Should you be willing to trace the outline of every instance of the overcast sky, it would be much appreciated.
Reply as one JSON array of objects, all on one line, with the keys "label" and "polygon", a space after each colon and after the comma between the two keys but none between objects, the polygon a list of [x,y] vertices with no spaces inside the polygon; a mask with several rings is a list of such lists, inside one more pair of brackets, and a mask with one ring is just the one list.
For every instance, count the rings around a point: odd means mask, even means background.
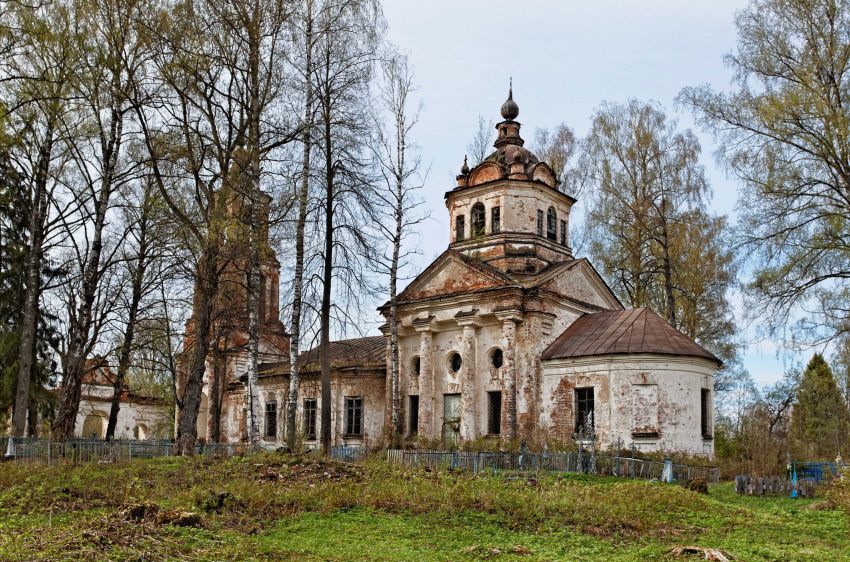
[{"label": "overcast sky", "polygon": [[[423,196],[434,220],[423,226],[419,271],[446,248],[449,235],[443,193],[452,188],[480,115],[497,123],[500,107],[507,94],[509,77],[513,77],[514,99],[519,104],[523,138],[530,142],[537,128],[552,127],[564,121],[582,137],[588,129],[592,113],[603,101],[622,102],[631,97],[657,101],[685,128],[694,127],[692,116],[673,102],[682,87],[706,82],[719,89],[728,88],[731,74],[721,59],[735,47],[734,14],[746,5],[745,1],[717,0],[710,2],[671,1],[573,0],[429,0],[425,2],[406,0],[383,0],[390,40],[410,56],[424,109],[414,135],[425,164],[431,166]],[[712,211],[734,216],[737,186],[715,162],[712,139],[695,128],[703,145],[703,161],[713,188]],[[777,356],[777,346],[771,342],[751,343],[744,354],[745,365],[758,383],[775,381],[797,358]]]}]

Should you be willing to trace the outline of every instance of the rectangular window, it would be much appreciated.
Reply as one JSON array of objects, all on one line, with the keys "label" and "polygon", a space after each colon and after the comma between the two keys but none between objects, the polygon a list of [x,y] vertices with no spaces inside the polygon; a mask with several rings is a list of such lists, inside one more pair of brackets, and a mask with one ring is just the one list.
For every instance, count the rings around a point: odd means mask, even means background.
[{"label": "rectangular window", "polygon": [[313,398],[308,398],[304,400],[303,407],[303,429],[304,435],[307,440],[315,440],[317,435],[317,399]]},{"label": "rectangular window", "polygon": [[567,240],[566,231],[566,220],[561,220],[560,223],[560,244],[566,246],[566,238]]},{"label": "rectangular window", "polygon": [[410,436],[414,436],[418,434],[419,401],[419,395],[409,395],[409,414],[408,421],[409,419],[408,433]]},{"label": "rectangular window", "polygon": [[459,242],[464,240],[465,236],[465,216],[461,214],[461,215],[456,216],[455,233],[455,240]]},{"label": "rectangular window", "polygon": [[345,435],[358,436],[363,434],[363,397],[345,397]]},{"label": "rectangular window", "polygon": [[265,406],[265,438],[270,439],[275,439],[277,436],[277,415],[276,402],[267,402]]},{"label": "rectangular window", "polygon": [[543,228],[544,214],[542,210],[538,210],[537,213],[537,235],[539,236],[543,236]]},{"label": "rectangular window", "polygon": [[575,430],[578,434],[583,426],[587,429],[594,427],[594,390],[591,386],[590,388],[577,388],[575,391],[576,415]]},{"label": "rectangular window", "polygon": [[701,389],[701,432],[704,437],[711,437],[712,433],[711,424],[711,414],[710,391],[709,389]]},{"label": "rectangular window", "polygon": [[501,423],[501,415],[502,395],[501,391],[493,391],[487,393],[488,397],[488,435],[500,435]]},{"label": "rectangular window", "polygon": [[500,207],[496,206],[491,208],[491,233],[495,234],[500,232]]}]

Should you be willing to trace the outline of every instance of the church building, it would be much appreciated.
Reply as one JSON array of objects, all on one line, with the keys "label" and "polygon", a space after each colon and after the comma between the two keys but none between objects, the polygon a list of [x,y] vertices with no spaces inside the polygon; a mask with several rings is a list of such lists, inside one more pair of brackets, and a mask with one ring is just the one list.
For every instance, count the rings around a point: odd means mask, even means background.
[{"label": "church building", "polygon": [[[529,151],[520,135],[519,109],[510,92],[502,108],[494,152],[471,169],[465,163],[454,187],[444,194],[451,225],[448,248],[415,278],[398,296],[400,372],[399,388],[406,441],[447,447],[484,437],[535,443],[567,441],[592,429],[599,447],[636,445],[639,449],[713,455],[713,382],[720,360],[648,309],[626,309],[586,258],[575,259],[569,244],[570,211],[575,199],[561,191],[552,168]],[[381,447],[390,405],[387,335],[332,342],[333,443]],[[269,444],[282,443],[288,387],[288,345],[269,346],[259,375],[264,437]],[[224,393],[220,440],[237,441],[245,439],[244,347],[235,346],[218,387]],[[299,391],[299,419],[306,444],[315,443],[319,416],[318,349],[303,353],[304,378]],[[265,310],[269,319],[278,317],[276,290]],[[210,361],[204,393],[207,404],[215,365]],[[198,423],[208,436],[209,407]],[[283,328],[275,323],[272,341],[283,340]],[[269,264],[269,279],[275,279],[279,267],[276,261]],[[388,304],[378,310],[389,320]]]}]

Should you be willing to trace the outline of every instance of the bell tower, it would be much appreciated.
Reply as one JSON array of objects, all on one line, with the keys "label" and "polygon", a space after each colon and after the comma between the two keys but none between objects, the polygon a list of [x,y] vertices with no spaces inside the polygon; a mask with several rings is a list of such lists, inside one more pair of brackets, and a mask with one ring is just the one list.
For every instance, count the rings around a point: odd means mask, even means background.
[{"label": "bell tower", "polygon": [[573,259],[568,237],[570,209],[576,200],[558,189],[559,183],[551,167],[526,148],[520,135],[519,108],[513,97],[511,84],[507,99],[501,107],[502,121],[496,125],[498,135],[494,145],[495,151],[470,169],[466,157],[455,188],[444,195],[450,215],[450,248],[480,260],[504,272],[515,274],[535,274],[554,264]]}]

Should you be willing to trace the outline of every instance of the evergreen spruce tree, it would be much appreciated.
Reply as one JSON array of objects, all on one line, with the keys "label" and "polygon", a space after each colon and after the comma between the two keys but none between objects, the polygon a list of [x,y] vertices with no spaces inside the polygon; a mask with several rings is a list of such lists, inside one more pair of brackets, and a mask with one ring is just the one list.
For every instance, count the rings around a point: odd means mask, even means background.
[{"label": "evergreen spruce tree", "polygon": [[832,460],[840,452],[844,455],[848,444],[848,431],[850,427],[847,410],[835,379],[829,366],[821,354],[815,354],[804,371],[792,412],[791,435],[794,450],[798,458]]}]

